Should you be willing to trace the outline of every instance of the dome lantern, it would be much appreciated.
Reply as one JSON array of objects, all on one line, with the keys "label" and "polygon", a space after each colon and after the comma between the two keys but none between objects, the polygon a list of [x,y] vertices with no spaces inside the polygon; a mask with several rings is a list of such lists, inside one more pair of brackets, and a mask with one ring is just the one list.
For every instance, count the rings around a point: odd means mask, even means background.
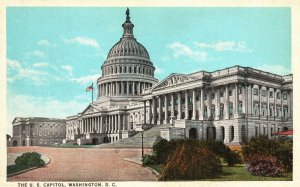
[{"label": "dome lantern", "polygon": [[130,12],[128,8],[127,7],[126,14],[126,20],[122,25],[122,26],[124,29],[123,37],[134,37],[133,34],[133,29],[134,25],[131,23],[129,13],[130,15]]}]

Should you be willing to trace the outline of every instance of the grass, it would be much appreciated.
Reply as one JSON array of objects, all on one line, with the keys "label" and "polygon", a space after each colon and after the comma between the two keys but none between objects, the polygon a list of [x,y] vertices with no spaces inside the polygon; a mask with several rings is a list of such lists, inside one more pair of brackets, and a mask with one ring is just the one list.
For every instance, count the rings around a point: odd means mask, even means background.
[{"label": "grass", "polygon": [[[268,177],[258,176],[254,176],[248,173],[244,165],[239,165],[231,167],[229,167],[225,165],[224,167],[223,165],[223,173],[220,177],[212,179],[204,179],[207,181],[292,181],[292,172],[289,172],[286,176],[280,177]],[[153,166],[148,166],[150,167],[159,173],[163,169],[163,165],[151,165]]]},{"label": "grass", "polygon": [[9,175],[13,173],[19,172],[30,168],[34,167],[36,166],[21,165],[9,165],[11,166],[7,166],[7,175]]}]

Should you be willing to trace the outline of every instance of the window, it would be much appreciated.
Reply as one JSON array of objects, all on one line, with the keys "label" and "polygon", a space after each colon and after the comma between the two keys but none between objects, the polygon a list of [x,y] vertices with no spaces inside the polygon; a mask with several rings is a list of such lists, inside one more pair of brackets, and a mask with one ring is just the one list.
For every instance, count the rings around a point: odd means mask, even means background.
[{"label": "window", "polygon": [[263,135],[267,134],[266,133],[266,127],[263,127]]},{"label": "window", "polygon": [[242,94],[242,87],[239,87],[238,89],[238,93],[241,94]]},{"label": "window", "polygon": [[204,98],[205,101],[207,99],[207,95],[205,93]]},{"label": "window", "polygon": [[232,96],[232,90],[229,90],[229,96]]},{"label": "window", "polygon": [[199,96],[196,96],[196,101],[199,101]]},{"label": "window", "polygon": [[215,117],[215,105],[212,105],[211,108],[211,113],[212,117]]},{"label": "window", "polygon": [[287,100],[287,93],[283,93],[283,100]]},{"label": "window", "polygon": [[253,95],[258,95],[258,90],[259,89],[255,88],[253,90]]},{"label": "window", "polygon": [[215,93],[212,93],[211,95],[211,99],[214,99],[215,97]]},{"label": "window", "polygon": [[262,96],[265,97],[266,97],[266,90],[262,90],[261,93]]},{"label": "window", "polygon": [[279,92],[278,91],[276,95],[277,99],[280,99],[281,97],[281,93]]},{"label": "window", "polygon": [[258,137],[258,128],[259,127],[255,126],[255,137]]},{"label": "window", "polygon": [[224,97],[224,92],[222,90],[220,93],[220,97]]},{"label": "window", "polygon": [[224,104],[220,104],[220,116],[223,117],[224,115]]},{"label": "window", "polygon": [[269,92],[269,97],[272,98],[273,98],[273,92],[271,92],[273,91]]},{"label": "window", "polygon": [[204,117],[207,117],[207,106],[204,106]]}]

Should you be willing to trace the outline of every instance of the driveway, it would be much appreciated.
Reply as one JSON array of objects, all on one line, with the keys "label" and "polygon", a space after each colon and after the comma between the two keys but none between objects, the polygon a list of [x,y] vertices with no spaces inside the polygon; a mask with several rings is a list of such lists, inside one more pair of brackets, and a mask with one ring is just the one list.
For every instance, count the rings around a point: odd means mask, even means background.
[{"label": "driveway", "polygon": [[[129,158],[136,158],[141,156],[141,149],[122,149],[78,148],[61,148],[39,147],[8,147],[8,153],[14,153],[30,151],[35,151],[46,155],[51,158],[51,162],[43,168],[36,169],[25,173],[8,178],[8,181],[153,181],[157,180],[156,176],[151,171],[146,168],[134,163],[123,160]],[[149,153],[149,150],[145,151]]]}]

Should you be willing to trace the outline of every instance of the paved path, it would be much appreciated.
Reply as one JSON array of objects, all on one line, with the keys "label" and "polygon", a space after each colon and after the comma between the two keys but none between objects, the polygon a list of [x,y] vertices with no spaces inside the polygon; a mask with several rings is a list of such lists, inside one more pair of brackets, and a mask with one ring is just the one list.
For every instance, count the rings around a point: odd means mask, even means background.
[{"label": "paved path", "polygon": [[134,158],[140,156],[141,152],[140,149],[117,149],[69,148],[58,148],[36,147],[8,147],[8,153],[14,153],[30,151],[35,151],[48,156],[51,158],[51,163],[42,168],[37,169],[15,176],[8,178],[8,181],[154,181],[157,179],[153,173],[146,168],[134,163],[122,160],[126,158]]}]

